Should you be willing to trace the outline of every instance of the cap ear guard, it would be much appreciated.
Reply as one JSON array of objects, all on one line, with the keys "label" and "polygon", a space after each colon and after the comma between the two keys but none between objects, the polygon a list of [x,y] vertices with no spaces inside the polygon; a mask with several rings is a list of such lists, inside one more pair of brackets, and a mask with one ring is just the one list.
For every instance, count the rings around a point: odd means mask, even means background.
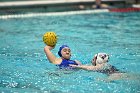
[{"label": "cap ear guard", "polygon": [[108,58],[107,62],[109,62],[110,57],[107,53]]},{"label": "cap ear guard", "polygon": [[92,60],[92,63],[95,67],[96,65],[97,55],[99,54],[96,54]]},{"label": "cap ear guard", "polygon": [[61,58],[62,56],[61,51],[58,51],[58,54]]}]

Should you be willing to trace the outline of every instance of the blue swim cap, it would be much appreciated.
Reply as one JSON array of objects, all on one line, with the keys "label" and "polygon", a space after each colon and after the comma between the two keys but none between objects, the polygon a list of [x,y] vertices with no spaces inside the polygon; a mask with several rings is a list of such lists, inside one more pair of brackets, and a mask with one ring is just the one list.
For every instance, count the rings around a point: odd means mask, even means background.
[{"label": "blue swim cap", "polygon": [[58,54],[61,58],[62,57],[61,50],[66,47],[70,48],[68,47],[70,46],[64,45],[62,45],[59,49]]}]

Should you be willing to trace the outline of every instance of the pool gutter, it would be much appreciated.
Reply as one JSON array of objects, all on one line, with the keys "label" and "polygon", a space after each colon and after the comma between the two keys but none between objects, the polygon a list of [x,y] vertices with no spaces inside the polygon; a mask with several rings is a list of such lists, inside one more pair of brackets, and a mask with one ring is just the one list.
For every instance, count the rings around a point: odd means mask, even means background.
[{"label": "pool gutter", "polygon": [[[9,7],[13,7],[26,6],[30,6],[45,5],[53,5],[68,4],[79,4],[90,3],[95,4],[95,0],[48,0],[46,1],[20,1],[6,2],[0,2],[0,7],[2,8],[6,7],[5,8]],[[102,0],[103,3],[125,3],[125,0],[112,0],[114,1],[110,0]]]}]

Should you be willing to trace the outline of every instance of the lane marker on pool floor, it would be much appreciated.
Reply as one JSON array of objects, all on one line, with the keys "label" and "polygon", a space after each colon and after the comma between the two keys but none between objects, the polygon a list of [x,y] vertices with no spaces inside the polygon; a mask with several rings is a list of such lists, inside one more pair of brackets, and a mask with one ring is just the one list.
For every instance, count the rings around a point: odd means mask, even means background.
[{"label": "lane marker on pool floor", "polygon": [[107,9],[97,9],[93,10],[88,10],[74,11],[60,12],[56,12],[42,13],[34,13],[22,14],[18,14],[4,15],[0,15],[0,19],[4,19],[15,18],[26,18],[40,16],[56,16],[69,15],[83,14],[87,14],[98,13],[109,12],[109,10]]}]

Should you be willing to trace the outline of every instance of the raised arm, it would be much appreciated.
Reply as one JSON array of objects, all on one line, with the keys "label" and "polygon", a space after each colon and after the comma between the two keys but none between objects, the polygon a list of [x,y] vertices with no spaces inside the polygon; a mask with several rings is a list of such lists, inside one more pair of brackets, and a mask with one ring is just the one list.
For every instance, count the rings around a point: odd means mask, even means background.
[{"label": "raised arm", "polygon": [[56,57],[51,51],[54,47],[49,46],[45,46],[44,48],[44,52],[45,52],[47,57],[49,61],[50,62],[54,64],[60,64],[62,60],[61,59]]}]

